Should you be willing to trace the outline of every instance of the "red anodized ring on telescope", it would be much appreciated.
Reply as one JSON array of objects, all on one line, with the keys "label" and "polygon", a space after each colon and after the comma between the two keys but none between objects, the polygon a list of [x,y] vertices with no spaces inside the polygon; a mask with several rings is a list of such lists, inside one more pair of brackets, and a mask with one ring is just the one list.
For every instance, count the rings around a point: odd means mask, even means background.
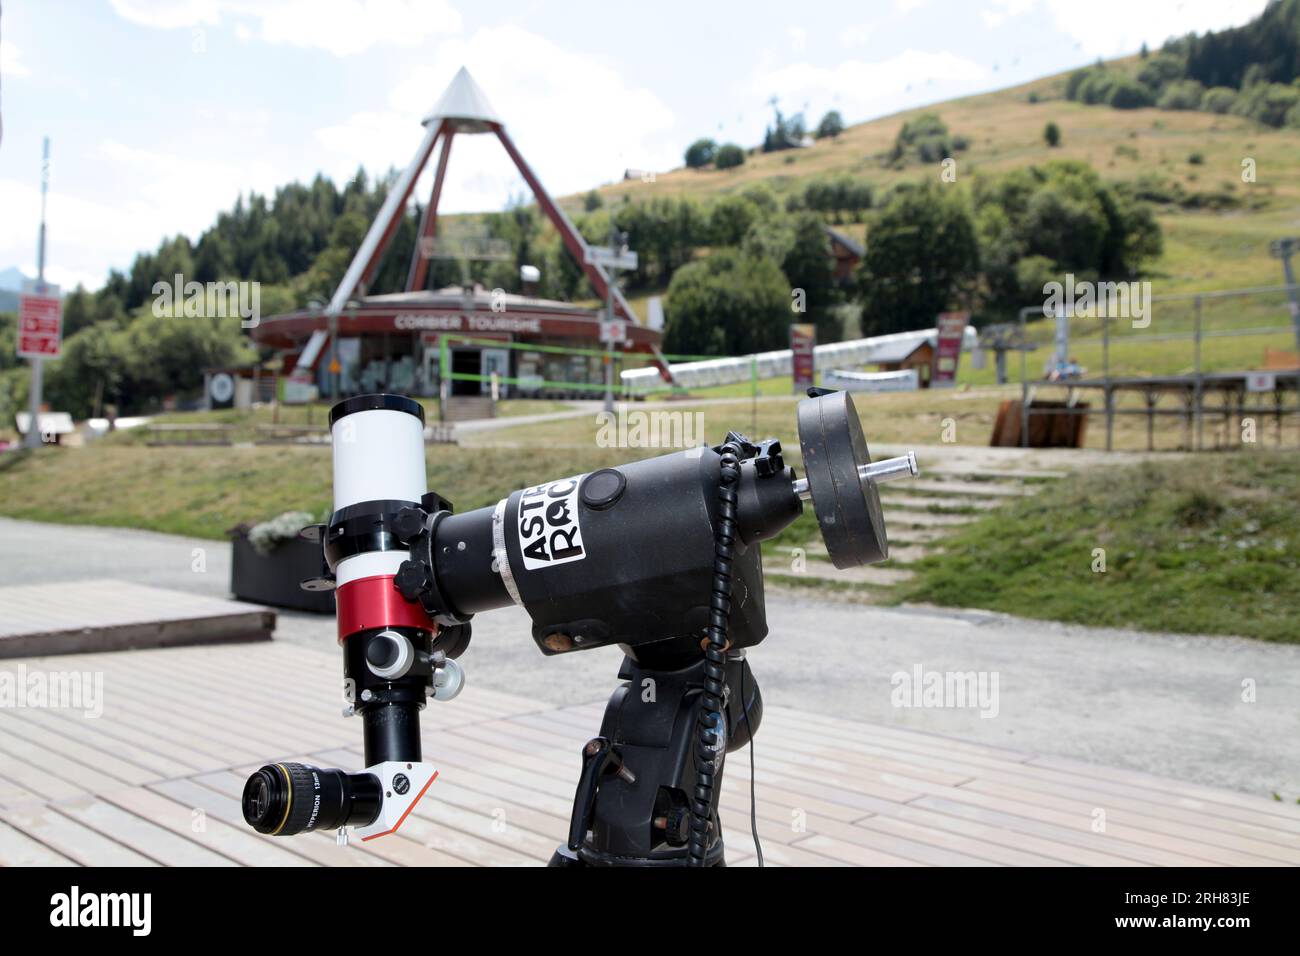
[{"label": "red anodized ring on telescope", "polygon": [[420,604],[406,601],[395,586],[393,575],[376,575],[352,581],[336,589],[338,640],[341,645],[348,636],[364,630],[388,627],[403,627],[416,628],[436,633],[437,627]]}]

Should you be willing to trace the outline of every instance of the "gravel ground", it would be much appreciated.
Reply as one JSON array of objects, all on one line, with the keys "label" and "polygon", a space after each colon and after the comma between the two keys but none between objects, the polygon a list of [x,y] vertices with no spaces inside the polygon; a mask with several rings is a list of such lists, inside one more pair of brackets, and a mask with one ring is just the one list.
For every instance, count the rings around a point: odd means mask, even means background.
[{"label": "gravel ground", "polygon": [[[769,637],[750,657],[768,704],[788,706],[1156,773],[1266,795],[1300,796],[1300,645],[1275,645],[1235,638],[1203,637],[1064,626],[974,611],[872,607],[774,590],[768,594]],[[228,594],[230,548],[223,544],[132,530],[48,525],[0,518],[0,583],[14,584],[107,577],[217,596]],[[476,617],[473,646],[462,660],[470,681],[561,705],[603,699],[615,685],[620,653],[613,648],[543,660],[529,637],[527,615],[515,607]],[[912,675],[919,666],[924,677],[937,672],[982,672],[990,695],[981,707],[895,707],[902,687],[895,674]],[[331,619],[281,611],[277,637],[335,653]],[[1244,688],[1253,688],[1254,703],[1243,701]]]}]

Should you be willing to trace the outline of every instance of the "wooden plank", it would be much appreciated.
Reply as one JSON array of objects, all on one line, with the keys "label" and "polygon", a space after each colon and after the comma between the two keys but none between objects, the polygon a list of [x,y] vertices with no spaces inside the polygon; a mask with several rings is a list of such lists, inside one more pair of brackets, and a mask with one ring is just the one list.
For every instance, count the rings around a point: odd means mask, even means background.
[{"label": "wooden plank", "polygon": [[66,734],[48,730],[36,720],[24,720],[21,715],[34,714],[33,711],[16,712],[17,719],[9,721],[5,728],[29,745],[44,751],[48,754],[67,758],[84,768],[89,768],[123,783],[137,785],[159,779],[163,776],[132,761],[122,759],[93,745],[77,740]]},{"label": "wooden plank", "polygon": [[264,839],[242,823],[239,828],[204,814],[197,816],[192,808],[144,788],[131,788],[104,795],[104,799],[125,810],[145,818],[182,836],[186,837],[239,864],[250,866],[310,866],[310,861]]},{"label": "wooden plank", "polygon": [[967,794],[965,800],[939,796],[926,796],[915,801],[915,805],[1004,827],[1012,831],[1042,836],[1136,863],[1171,866],[1207,866],[1209,861],[1116,838],[1105,834],[1093,833],[1083,822],[1037,811],[1022,804],[1007,805],[1004,801],[976,801],[968,799],[979,795]]},{"label": "wooden plank", "polygon": [[1277,819],[1271,820],[1266,824],[1300,834],[1300,807],[1261,797],[1154,776],[1130,770],[1087,763],[1062,757],[1038,756],[1031,761],[1033,766],[1070,771],[1088,776],[1096,780],[1130,784],[1148,789],[1154,789],[1177,796],[1181,805],[1193,808],[1200,802],[1217,808],[1225,806],[1236,807]]},{"label": "wooden plank", "polygon": [[[914,751],[908,753],[901,744],[892,744],[885,752],[894,753],[914,762],[960,768],[988,779],[1005,780],[1023,788],[1053,790],[1056,783],[1067,792],[1109,792],[1108,802],[1126,796],[1163,805],[1162,814],[1178,816],[1179,808],[1188,805],[1186,800],[1159,789],[1145,789],[1086,775],[1087,764],[1075,764],[1076,770],[1054,770],[1041,767],[1037,758],[1020,762],[1004,761],[958,752],[947,758],[937,758]],[[1285,827],[1290,822],[1257,815],[1255,811],[1236,807],[1231,803],[1242,802],[1254,807],[1260,802],[1246,795],[1233,794],[1229,804],[1195,804],[1207,814],[1193,821],[1202,826],[1270,840],[1268,832],[1259,829],[1257,825],[1276,822]],[[846,740],[840,745],[861,753],[882,752],[875,746]],[[1178,782],[1147,777],[1144,782],[1155,787],[1181,788]],[[1274,838],[1279,844],[1287,841]]]},{"label": "wooden plank", "polygon": [[0,603],[7,611],[0,619],[0,658],[9,658],[77,654],[85,652],[221,642],[269,641],[274,628],[275,612],[249,604],[113,580],[89,580],[70,587],[63,582],[0,588]]},{"label": "wooden plank", "polygon": [[1277,843],[1219,830],[1200,821],[1208,818],[1195,816],[1191,821],[1173,816],[1171,810],[1159,805],[1109,798],[1105,795],[1084,789],[1073,791],[1061,789],[1046,792],[986,779],[971,782],[965,789],[1006,796],[1046,806],[1073,807],[1075,811],[1087,814],[1098,807],[1106,812],[1109,825],[1117,821],[1147,831],[1166,835],[1187,841],[1189,853],[1197,845],[1196,853],[1226,864],[1259,866],[1280,863],[1300,865],[1300,851]]},{"label": "wooden plank", "polygon": [[1016,866],[1064,866],[1064,862],[1054,857],[1046,856],[1007,846],[995,841],[989,841],[941,829],[937,829],[898,818],[881,815],[873,815],[858,821],[857,826],[908,839],[914,843],[933,846],[942,850],[951,850],[967,856],[1001,865]]},{"label": "wooden plank", "polygon": [[76,821],[50,807],[25,809],[7,808],[0,811],[0,820],[57,853],[78,864],[85,866],[153,866],[157,863],[147,856]]},{"label": "wooden plank", "polygon": [[0,867],[25,866],[52,866],[67,867],[76,865],[73,861],[54,851],[4,822],[0,822]]},{"label": "wooden plank", "polygon": [[854,866],[918,866],[925,865],[912,860],[895,856],[867,847],[844,843],[819,835],[811,835],[795,844],[795,848],[802,849],[835,859]]},{"label": "wooden plank", "polygon": [[863,825],[875,820],[877,825],[885,825],[885,821],[892,820],[915,823],[938,836],[951,833],[976,837],[987,844],[1030,852],[1061,865],[1113,866],[1118,865],[1135,865],[1132,861],[1063,842],[987,824],[967,817],[949,814],[908,804],[891,808],[885,812],[859,821]]},{"label": "wooden plank", "polygon": [[[86,722],[57,711],[41,712],[41,719],[48,726],[74,732],[112,752],[119,752],[140,764],[157,770],[162,777],[187,775],[209,765],[212,758],[184,746],[168,742],[156,734],[131,727],[118,720],[96,720],[91,733],[85,732]],[[156,754],[158,763],[147,762],[146,754]],[[161,772],[168,767],[173,768],[167,772]]]},{"label": "wooden plank", "polygon": [[[27,803],[42,802],[42,798],[32,791],[5,777],[0,774],[0,807],[8,805],[21,805]],[[8,759],[0,753],[0,771],[7,769]]]},{"label": "wooden plank", "polygon": [[232,866],[236,863],[227,857],[190,840],[101,798],[88,796],[61,802],[55,806],[59,812],[100,833],[106,837],[137,849],[162,865],[177,866]]}]

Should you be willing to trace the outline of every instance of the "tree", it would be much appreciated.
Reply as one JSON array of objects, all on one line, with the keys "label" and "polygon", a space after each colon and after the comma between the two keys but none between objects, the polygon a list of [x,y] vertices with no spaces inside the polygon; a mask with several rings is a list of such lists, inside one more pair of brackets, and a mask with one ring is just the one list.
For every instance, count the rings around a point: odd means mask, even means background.
[{"label": "tree", "polygon": [[794,217],[790,230],[791,238],[788,249],[781,260],[781,268],[793,290],[803,290],[803,300],[807,310],[807,318],[817,326],[817,340],[822,343],[837,341],[841,338],[841,325],[832,308],[842,297],[834,279],[834,260],[826,227],[818,216],[812,213],[805,213]]},{"label": "tree", "polygon": [[745,163],[745,153],[738,145],[728,143],[718,147],[714,157],[714,164],[719,170],[737,167]]},{"label": "tree", "polygon": [[788,340],[788,328],[792,319],[790,287],[779,266],[770,259],[727,249],[716,251],[705,259],[686,265],[677,271],[669,286],[665,307],[664,349],[669,352],[716,355],[741,355],[782,348]]},{"label": "tree", "polygon": [[1282,84],[1260,82],[1244,88],[1237,97],[1231,112],[1237,115],[1252,119],[1269,126],[1278,127],[1284,125],[1288,112],[1300,102],[1300,89]]},{"label": "tree", "polygon": [[585,212],[592,212],[600,208],[604,205],[602,197],[596,189],[591,189],[584,197],[583,203]]},{"label": "tree", "polygon": [[1204,92],[1202,85],[1196,80],[1174,80],[1165,86],[1156,103],[1159,108],[1167,110],[1196,110],[1200,108]]},{"label": "tree", "polygon": [[87,292],[83,285],[79,283],[74,290],[64,298],[63,309],[63,337],[68,338],[94,323],[95,317],[93,309],[94,301],[93,295]]},{"label": "tree", "polygon": [[1006,317],[1041,296],[1042,274],[1058,278],[1068,271],[1088,278],[1127,279],[1140,274],[1144,265],[1161,255],[1163,239],[1150,205],[1133,199],[1134,189],[1114,190],[1087,164],[1075,161],[1055,161],[1044,165],[1027,167],[995,178],[975,177],[973,187],[974,215],[980,251],[984,296],[981,308]]},{"label": "tree", "polygon": [[770,101],[774,109],[774,124],[766,129],[763,146],[764,153],[800,147],[806,134],[805,122],[802,114],[796,114],[788,118],[784,117],[781,111],[775,107],[776,99]]},{"label": "tree", "polygon": [[923,162],[937,162],[965,148],[966,140],[960,137],[950,137],[948,127],[936,113],[922,113],[905,122],[900,129],[889,157],[891,162],[898,163],[912,152]]},{"label": "tree", "polygon": [[709,219],[709,234],[711,243],[716,246],[736,246],[743,240],[751,225],[761,217],[761,212],[752,200],[742,195],[731,194],[724,196],[715,202],[710,210]]},{"label": "tree", "polygon": [[685,153],[685,163],[688,168],[699,169],[714,161],[717,145],[713,139],[707,138],[701,138],[690,144]]},{"label": "tree", "polygon": [[1217,86],[1205,90],[1199,108],[1200,110],[1217,114],[1226,114],[1231,112],[1237,97],[1237,91],[1227,87]]},{"label": "tree", "polygon": [[868,235],[867,247],[857,280],[863,305],[862,326],[863,334],[878,334],[933,326],[937,314],[967,298],[979,268],[979,251],[973,223],[958,194],[942,189],[936,182],[897,190]]},{"label": "tree", "polygon": [[1059,126],[1054,122],[1050,121],[1045,125],[1043,134],[1045,142],[1050,149],[1059,146],[1061,139],[1061,134]]},{"label": "tree", "polygon": [[815,138],[819,139],[836,137],[844,131],[845,127],[841,114],[835,110],[831,110],[822,117],[815,131]]}]

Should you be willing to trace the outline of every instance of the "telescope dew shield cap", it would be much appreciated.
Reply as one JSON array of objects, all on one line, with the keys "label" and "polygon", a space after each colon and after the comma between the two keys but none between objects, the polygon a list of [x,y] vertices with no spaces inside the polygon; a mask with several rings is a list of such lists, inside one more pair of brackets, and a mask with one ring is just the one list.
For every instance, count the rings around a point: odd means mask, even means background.
[{"label": "telescope dew shield cap", "polygon": [[848,392],[837,391],[801,400],[797,407],[797,422],[804,468],[820,530],[833,564],[838,569],[879,562],[888,558],[888,544],[878,490],[874,481],[861,479],[858,468],[871,460],[858,415]]},{"label": "telescope dew shield cap", "polygon": [[424,409],[419,403],[407,397],[387,394],[355,396],[337,403],[329,412],[333,455],[333,505],[335,513],[363,501],[396,500],[418,505],[427,488],[424,454]]}]

